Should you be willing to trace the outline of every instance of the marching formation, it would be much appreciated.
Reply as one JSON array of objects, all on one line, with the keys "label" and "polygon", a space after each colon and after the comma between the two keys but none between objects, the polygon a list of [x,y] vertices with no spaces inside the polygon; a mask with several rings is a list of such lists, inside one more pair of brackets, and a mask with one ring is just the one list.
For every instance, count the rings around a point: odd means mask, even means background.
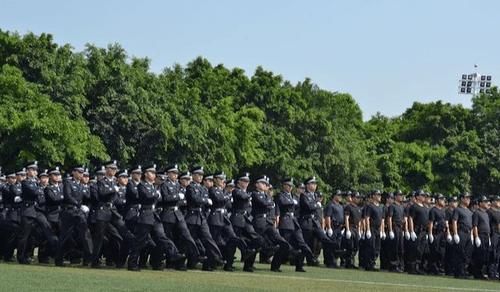
[{"label": "marching formation", "polygon": [[499,279],[500,243],[500,196],[481,196],[471,201],[471,195],[465,192],[456,197],[429,193],[419,190],[405,196],[400,190],[392,193],[373,191],[366,197],[355,191],[338,191],[328,197],[320,194],[315,176],[297,185],[292,178],[283,179],[277,192],[266,175],[252,178],[247,172],[229,181],[223,171],[207,175],[202,166],[194,167],[188,172],[181,172],[176,164],[160,170],[154,165],[133,167],[129,170],[119,170],[116,161],[110,161],[95,171],[95,178],[91,180],[89,171],[83,166],[74,166],[64,180],[59,166],[39,172],[38,162],[34,161],[17,171],[0,173],[0,258],[7,262],[16,260],[21,264],[30,264],[36,257],[39,263],[49,264],[52,258],[56,266],[64,266],[67,262],[96,268],[111,266],[137,271],[148,266],[157,271],[165,268],[181,270],[193,269],[234,271],[235,252],[240,251],[244,271],[253,273],[255,260],[270,264],[270,271],[279,272],[282,264],[294,264],[296,272],[305,272],[304,265],[319,266],[322,251],[322,263],[328,268],[364,269],[370,271],[385,270],[398,273],[448,275],[460,278]]}]

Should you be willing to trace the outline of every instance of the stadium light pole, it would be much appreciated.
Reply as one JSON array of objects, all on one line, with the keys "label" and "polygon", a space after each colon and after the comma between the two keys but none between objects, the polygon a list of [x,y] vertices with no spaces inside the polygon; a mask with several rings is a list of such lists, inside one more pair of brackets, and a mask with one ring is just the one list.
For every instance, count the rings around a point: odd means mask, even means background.
[{"label": "stadium light pole", "polygon": [[474,67],[474,72],[469,74],[462,74],[459,81],[458,94],[465,94],[474,96],[481,93],[489,93],[491,89],[492,85],[492,75],[487,75],[479,74],[477,71],[478,66],[477,63]]}]

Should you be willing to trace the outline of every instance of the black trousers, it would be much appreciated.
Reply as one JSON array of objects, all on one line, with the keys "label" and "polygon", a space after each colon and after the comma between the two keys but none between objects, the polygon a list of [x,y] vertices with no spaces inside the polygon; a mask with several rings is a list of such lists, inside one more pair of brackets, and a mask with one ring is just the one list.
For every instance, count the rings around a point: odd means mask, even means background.
[{"label": "black trousers", "polygon": [[23,216],[21,219],[21,224],[18,241],[17,250],[17,258],[19,262],[23,262],[27,260],[28,245],[32,233],[35,228],[39,228],[41,233],[49,243],[53,252],[57,247],[57,242],[58,240],[51,228],[51,227],[44,214],[37,212],[35,218],[31,217],[27,217]]},{"label": "black trousers", "polygon": [[479,278],[484,275],[488,275],[488,267],[489,247],[490,249],[489,243],[490,239],[489,234],[479,233],[479,237],[481,241],[481,244],[478,248],[473,242],[473,249],[471,261],[471,269],[472,273],[475,278]]},{"label": "black trousers", "polygon": [[323,229],[322,229],[318,226],[313,226],[313,229],[310,230],[302,229],[303,236],[306,243],[312,251],[315,247],[315,239],[322,243],[322,247],[323,245],[323,250],[331,248],[331,246],[333,243],[326,235]]},{"label": "black trousers", "polygon": [[434,231],[433,233],[434,239],[433,243],[429,243],[430,254],[429,261],[429,271],[432,273],[440,273],[444,271],[445,265],[446,242],[446,238],[447,234],[444,230],[440,231]]},{"label": "black trousers", "polygon": [[[215,260],[216,259],[222,260],[223,257],[216,243],[212,237],[211,233],[206,220],[202,220],[201,224],[189,224],[187,225],[191,235],[195,241],[200,242],[205,250],[205,255],[206,253],[208,260],[204,263],[206,267],[210,266],[210,267],[214,266]],[[188,265],[192,267],[193,263],[190,261]]]},{"label": "black trousers", "polygon": [[491,243],[488,261],[488,277],[492,279],[498,279],[499,275],[500,252],[500,233],[494,232],[493,232],[491,236]]},{"label": "black trousers", "polygon": [[93,248],[93,243],[90,231],[87,224],[87,220],[85,216],[81,214],[76,214],[72,213],[62,212],[61,215],[61,223],[59,240],[55,258],[56,263],[62,263],[64,255],[65,247],[66,242],[71,239],[74,233],[76,232],[76,234],[82,244],[85,259],[89,259],[92,254]]},{"label": "black trousers", "polygon": [[[106,235],[108,235],[107,237],[110,242],[114,240],[114,246],[119,249],[122,244],[122,241],[127,241],[130,245],[133,240],[134,236],[131,231],[129,231],[123,220],[119,217],[113,216],[110,221],[103,221],[97,220],[94,226],[93,234],[94,248],[92,258],[92,264],[98,264],[101,254]],[[117,252],[119,255],[119,250]]]},{"label": "black trousers", "polygon": [[[297,269],[302,268],[303,266],[304,257],[308,259],[311,263],[314,259],[314,256],[311,249],[306,243],[303,236],[301,229],[296,228],[295,230],[283,229],[278,230],[282,236],[292,247],[300,252],[295,254],[295,258],[294,262]],[[283,258],[282,261],[286,260],[286,258]]]},{"label": "black trousers", "polygon": [[[233,224],[233,229],[237,237],[244,241],[248,248],[253,249],[257,251],[265,246],[265,242],[264,238],[257,233],[252,225],[246,222],[245,226],[241,227],[235,226]],[[232,266],[234,261],[234,255],[236,251],[236,247],[232,247],[232,249],[228,249],[228,255],[227,253],[228,261],[225,265]],[[252,268],[255,261],[255,252],[254,254],[246,258],[244,262],[244,268]]]},{"label": "black trousers", "polygon": [[365,268],[368,269],[374,269],[376,264],[376,261],[380,254],[381,243],[380,232],[378,229],[371,228],[371,233],[372,235],[370,239],[366,238],[365,237],[366,259],[366,264]]},{"label": "black trousers", "polygon": [[138,267],[139,263],[139,258],[143,249],[145,248],[148,242],[148,238],[151,236],[157,247],[161,248],[161,255],[166,254],[167,258],[178,254],[178,250],[173,241],[168,238],[165,234],[163,226],[160,222],[156,222],[152,224],[148,224],[136,223],[134,233],[135,238],[133,240],[128,261],[129,268],[133,268]]},{"label": "black trousers", "polygon": [[[167,238],[173,241],[180,251],[187,254],[189,261],[196,261],[200,255],[197,245],[192,237],[185,221],[178,221],[175,223],[169,223],[163,222],[164,231]],[[153,266],[157,266],[160,264],[162,264],[157,261],[162,258],[162,248],[158,246],[152,250],[151,263]]]},{"label": "black trousers", "polygon": [[360,242],[359,233],[357,229],[357,228],[350,227],[351,237],[350,239],[344,238],[343,239],[343,247],[345,248],[344,259],[345,264],[346,268],[350,268],[354,267],[355,259],[355,257],[359,250],[360,246]]},{"label": "black trousers", "polygon": [[404,265],[404,234],[402,228],[399,226],[393,226],[394,239],[387,238],[388,242],[387,249],[388,247],[388,258],[390,266],[390,269],[403,269]]},{"label": "black trousers", "polygon": [[472,243],[470,233],[470,231],[464,230],[459,230],[458,234],[460,238],[459,244],[454,244],[454,265],[453,263],[454,271],[454,275],[457,277],[463,277],[467,275],[467,271],[471,261],[472,251]]},{"label": "black trousers", "polygon": [[234,253],[233,251],[237,248],[241,250],[242,256],[249,249],[245,241],[237,236],[231,224],[227,224],[222,226],[214,225],[209,225],[210,231],[221,252],[226,263],[233,259]]},{"label": "black trousers", "polygon": [[271,264],[271,269],[279,269],[282,263],[286,258],[292,246],[279,234],[277,229],[273,225],[269,223],[264,226],[259,226],[259,228],[256,228],[256,232],[273,245],[279,247],[278,251],[273,257]]}]

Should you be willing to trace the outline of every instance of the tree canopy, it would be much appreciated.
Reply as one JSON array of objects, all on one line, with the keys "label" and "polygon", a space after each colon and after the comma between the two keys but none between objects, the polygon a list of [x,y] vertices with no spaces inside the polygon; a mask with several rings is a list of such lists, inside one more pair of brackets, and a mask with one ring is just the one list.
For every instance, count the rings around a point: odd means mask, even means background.
[{"label": "tree canopy", "polygon": [[242,171],[270,175],[274,182],[288,175],[300,180],[314,174],[320,179],[322,188],[328,192],[334,189],[351,189],[365,191],[376,188],[409,190],[419,188],[450,194],[465,190],[487,194],[498,193],[500,182],[500,93],[495,87],[491,92],[474,97],[472,109],[439,101],[424,104],[416,102],[399,117],[386,117],[379,113],[364,123],[361,110],[352,95],[320,89],[309,79],[293,84],[280,76],[259,66],[251,77],[241,69],[212,64],[201,56],[184,66],[176,64],[157,74],[151,72],[148,58],[131,58],[118,43],[101,48],[88,44],[83,52],[77,52],[69,45],[57,45],[50,34],[19,34],[0,30],[0,164],[9,169],[20,167],[27,159],[37,159],[45,166],[59,164],[68,167],[78,162],[96,166],[108,158],[118,159],[123,168],[138,163],[155,162],[161,166],[178,162],[184,169],[195,164],[202,164],[210,171],[223,170],[231,176]]}]

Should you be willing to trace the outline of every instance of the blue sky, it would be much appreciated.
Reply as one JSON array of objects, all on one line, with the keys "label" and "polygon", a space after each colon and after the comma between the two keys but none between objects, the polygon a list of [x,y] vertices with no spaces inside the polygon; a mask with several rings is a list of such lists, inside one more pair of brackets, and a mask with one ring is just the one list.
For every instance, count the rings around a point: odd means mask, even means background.
[{"label": "blue sky", "polygon": [[432,0],[409,1],[403,0],[299,1],[288,0],[218,1],[131,1],[125,0],[43,1],[2,0],[0,6],[0,29],[20,32],[51,33],[58,43],[69,43],[77,50],[82,50],[87,42],[102,46],[116,42],[121,43],[130,56],[149,57],[152,61],[151,71],[157,72],[176,63],[185,64],[198,56],[204,56],[214,64],[222,63],[229,67],[241,67],[251,76],[258,64],[295,83],[309,77],[323,89],[351,93],[362,108],[365,120],[377,112],[390,116],[399,115],[415,101],[430,102],[438,99],[470,106],[470,96],[457,95],[458,79],[462,73],[472,73],[474,64],[479,64],[479,73],[492,74],[496,85],[500,77],[500,1]]}]

